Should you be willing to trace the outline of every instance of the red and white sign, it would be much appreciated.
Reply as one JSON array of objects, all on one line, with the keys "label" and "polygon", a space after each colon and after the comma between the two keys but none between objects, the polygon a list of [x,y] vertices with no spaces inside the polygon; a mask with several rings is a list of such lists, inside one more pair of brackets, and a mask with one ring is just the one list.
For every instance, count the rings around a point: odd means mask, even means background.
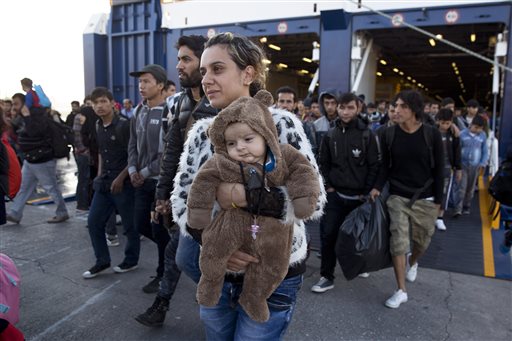
[{"label": "red and white sign", "polygon": [[401,26],[404,20],[404,18],[402,14],[398,13],[396,14],[394,14],[391,19],[391,22],[393,26],[397,27]]},{"label": "red and white sign", "polygon": [[451,9],[453,10],[448,10],[445,15],[445,22],[448,24],[453,24],[457,22],[459,18],[459,13],[457,10]]},{"label": "red and white sign", "polygon": [[287,23],[283,21],[278,24],[277,29],[280,34],[283,34],[287,32],[288,28],[288,27]]},{"label": "red and white sign", "polygon": [[209,29],[208,29],[207,33],[207,37],[209,38],[213,37],[216,33],[215,29],[211,28]]}]

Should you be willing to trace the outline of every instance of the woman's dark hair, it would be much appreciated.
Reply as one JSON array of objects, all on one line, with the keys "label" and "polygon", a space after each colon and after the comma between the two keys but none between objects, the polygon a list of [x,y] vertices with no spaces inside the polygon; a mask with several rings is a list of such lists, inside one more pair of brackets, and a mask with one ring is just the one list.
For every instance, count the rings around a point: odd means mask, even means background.
[{"label": "woman's dark hair", "polygon": [[192,50],[195,56],[199,59],[200,59],[205,47],[205,44],[207,40],[204,36],[198,35],[191,35],[187,36],[181,36],[175,46],[177,50],[183,46],[185,46]]},{"label": "woman's dark hair", "polygon": [[443,109],[440,109],[436,116],[436,120],[439,121],[451,121],[453,118],[453,114],[452,110],[445,108],[441,108]]},{"label": "woman's dark hair", "polygon": [[397,100],[400,99],[409,107],[414,114],[417,120],[421,120],[423,116],[423,112],[424,106],[422,97],[420,93],[416,91],[412,90],[404,90],[397,94],[394,101],[396,103]]},{"label": "woman's dark hair", "polygon": [[255,76],[253,81],[250,85],[250,95],[253,96],[261,89],[265,89],[266,77],[267,75],[266,66],[263,61],[267,58],[262,48],[246,37],[227,32],[215,35],[208,40],[205,45],[205,49],[215,45],[225,45],[230,56],[240,70],[244,70],[248,66],[252,66],[255,71]]}]

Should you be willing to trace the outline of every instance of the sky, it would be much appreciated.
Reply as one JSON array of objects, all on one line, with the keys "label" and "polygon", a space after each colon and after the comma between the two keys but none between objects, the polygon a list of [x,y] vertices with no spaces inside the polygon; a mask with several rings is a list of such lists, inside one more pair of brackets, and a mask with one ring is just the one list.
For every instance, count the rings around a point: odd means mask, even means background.
[{"label": "sky", "polygon": [[52,102],[54,108],[59,111],[65,116],[71,111],[71,101],[76,100],[82,102],[84,97],[84,79],[82,35],[84,30],[93,14],[110,13],[110,4],[108,0],[0,0],[0,38],[2,49],[0,56],[0,98],[10,98],[15,92],[23,92],[19,81],[25,77],[32,79],[35,84],[40,84]]}]

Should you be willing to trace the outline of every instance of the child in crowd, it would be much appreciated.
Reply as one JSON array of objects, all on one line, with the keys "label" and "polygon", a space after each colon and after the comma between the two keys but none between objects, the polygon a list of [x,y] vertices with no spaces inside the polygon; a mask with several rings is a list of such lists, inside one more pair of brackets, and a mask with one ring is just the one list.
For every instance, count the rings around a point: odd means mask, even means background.
[{"label": "child in crowd", "polygon": [[[246,190],[255,188],[260,190],[252,193],[260,193],[270,186],[285,186],[293,207],[294,216],[301,219],[307,218],[313,214],[320,191],[317,173],[303,154],[291,146],[278,144],[277,132],[271,114],[267,108],[272,102],[272,96],[267,91],[259,91],[254,98],[242,97],[233,102],[216,116],[208,132],[215,151],[213,157],[204,164],[193,181],[188,198],[188,224],[192,229],[203,230],[200,266],[202,274],[197,291],[197,298],[199,303],[206,306],[214,306],[219,302],[228,260],[235,251],[241,249],[259,259],[259,263],[251,264],[247,270],[239,303],[253,320],[263,323],[269,319],[269,311],[266,300],[284,279],[288,269],[292,242],[293,220],[289,217],[283,220],[259,215],[259,207],[251,207],[247,210],[238,208],[233,202],[231,209],[219,211],[212,222],[212,211],[216,198],[217,187],[221,182],[244,183]],[[258,199],[249,201],[261,206],[261,194]]]},{"label": "child in crowd", "polygon": [[39,97],[33,88],[33,83],[31,79],[27,78],[23,78],[21,81],[22,90],[26,92],[25,101],[25,106],[32,112],[34,108],[41,108]]},{"label": "child in crowd", "polygon": [[462,214],[470,214],[470,209],[471,201],[473,197],[476,181],[481,169],[487,166],[489,155],[486,140],[486,135],[483,131],[485,124],[485,119],[480,115],[476,115],[469,126],[461,132],[460,138],[461,150],[462,176],[459,191],[459,197],[455,209],[454,217],[458,217]]},{"label": "child in crowd", "polygon": [[437,229],[444,231],[446,227],[443,220],[444,213],[447,208],[448,199],[452,188],[453,180],[460,182],[462,176],[461,165],[461,159],[460,142],[459,137],[455,136],[451,127],[453,123],[453,112],[449,109],[442,108],[436,116],[437,124],[442,137],[444,153],[444,175],[443,198],[436,224]]}]

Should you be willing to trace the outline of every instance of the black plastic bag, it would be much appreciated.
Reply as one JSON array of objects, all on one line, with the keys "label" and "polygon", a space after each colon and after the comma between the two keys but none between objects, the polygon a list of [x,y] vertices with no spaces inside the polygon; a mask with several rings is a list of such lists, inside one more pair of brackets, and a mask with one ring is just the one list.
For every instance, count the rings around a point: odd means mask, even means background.
[{"label": "black plastic bag", "polygon": [[390,267],[392,264],[389,246],[389,240],[390,236],[389,227],[389,218],[386,206],[383,197],[378,197],[375,202],[367,202],[352,211],[346,218],[339,231],[336,246],[336,254],[344,275],[347,280],[354,279],[360,273],[376,271],[385,268]]}]

